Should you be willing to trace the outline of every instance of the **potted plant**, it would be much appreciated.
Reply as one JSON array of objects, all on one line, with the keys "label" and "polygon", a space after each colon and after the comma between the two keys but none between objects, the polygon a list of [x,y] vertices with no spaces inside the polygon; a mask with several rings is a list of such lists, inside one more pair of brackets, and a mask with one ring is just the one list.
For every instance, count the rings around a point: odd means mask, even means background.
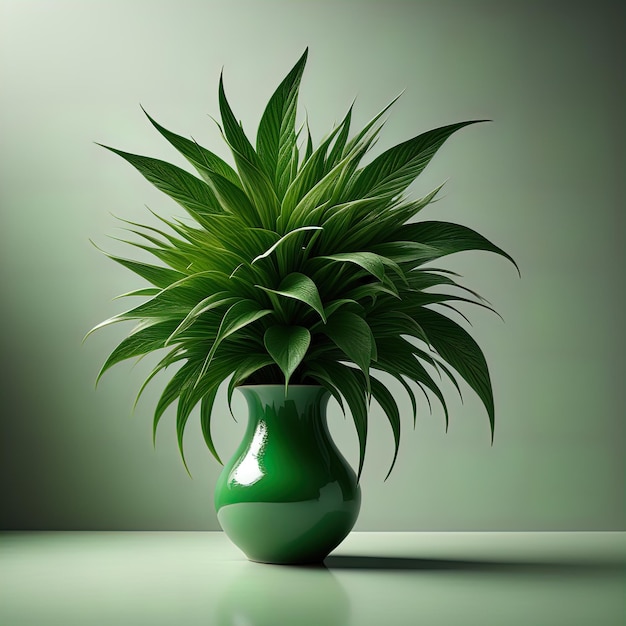
[{"label": "potted plant", "polygon": [[[211,436],[210,422],[218,389],[227,384],[229,404],[236,387],[243,392],[249,407],[249,425],[240,447],[225,466],[216,486],[215,501],[220,524],[252,560],[285,563],[320,561],[347,535],[356,520],[360,503],[359,477],[363,466],[368,430],[368,407],[372,400],[382,406],[395,440],[394,466],[400,438],[401,417],[397,402],[377,374],[388,373],[405,388],[415,416],[419,388],[440,400],[448,423],[446,400],[433,373],[443,374],[458,388],[457,376],[465,380],[485,405],[493,440],[494,406],[489,372],[481,349],[464,328],[444,313],[459,301],[490,308],[477,294],[457,284],[457,275],[431,265],[440,257],[465,250],[492,251],[514,262],[506,252],[466,226],[440,221],[412,221],[434,199],[441,188],[416,201],[404,193],[450,135],[475,121],[462,122],[431,130],[387,150],[365,165],[360,164],[379,134],[387,107],[352,137],[350,130],[352,109],[316,148],[307,125],[295,125],[298,91],[307,56],[306,51],[269,99],[252,145],[226,99],[222,77],[219,84],[220,130],[233,156],[235,168],[193,140],[174,134],[147,116],[158,132],[192,164],[198,176],[166,162],[110,148],[187,211],[189,219],[160,218],[163,228],[130,223],[130,231],[140,238],[127,242],[155,256],[157,264],[108,255],[151,285],[123,295],[142,298],[141,303],[99,324],[94,330],[120,321],[136,321],[136,328],[110,353],[97,378],[119,361],[163,350],[163,355],[140,390],[161,370],[176,367],[157,404],[154,416],[154,433],[165,410],[176,402],[176,430],[183,463],[183,433],[192,410],[199,404],[201,428],[209,450],[221,463]],[[331,396],[353,416],[361,455],[356,475],[331,441],[325,421],[325,405]]]}]

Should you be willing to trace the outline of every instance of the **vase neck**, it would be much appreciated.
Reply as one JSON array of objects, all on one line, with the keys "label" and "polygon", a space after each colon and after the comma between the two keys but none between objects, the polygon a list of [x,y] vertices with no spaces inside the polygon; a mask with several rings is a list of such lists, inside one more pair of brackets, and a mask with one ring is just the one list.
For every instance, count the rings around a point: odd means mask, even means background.
[{"label": "vase neck", "polygon": [[266,419],[288,419],[302,421],[318,421],[326,415],[326,408],[330,395],[326,389],[320,386],[306,385],[297,385],[289,386],[286,392],[284,385],[250,385],[239,387],[248,404],[250,415],[262,415]]}]

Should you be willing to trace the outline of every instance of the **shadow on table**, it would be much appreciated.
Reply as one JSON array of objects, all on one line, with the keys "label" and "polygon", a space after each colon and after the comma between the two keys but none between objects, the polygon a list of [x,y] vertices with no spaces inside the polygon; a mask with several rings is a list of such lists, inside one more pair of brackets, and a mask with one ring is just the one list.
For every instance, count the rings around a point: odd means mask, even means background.
[{"label": "shadow on table", "polygon": [[371,556],[349,555],[331,555],[325,559],[324,564],[329,570],[342,570],[346,569],[359,570],[432,572],[476,572],[510,574],[577,575],[626,575],[626,563],[613,560],[600,560],[596,559],[552,561],[500,560],[435,559],[427,558]]}]

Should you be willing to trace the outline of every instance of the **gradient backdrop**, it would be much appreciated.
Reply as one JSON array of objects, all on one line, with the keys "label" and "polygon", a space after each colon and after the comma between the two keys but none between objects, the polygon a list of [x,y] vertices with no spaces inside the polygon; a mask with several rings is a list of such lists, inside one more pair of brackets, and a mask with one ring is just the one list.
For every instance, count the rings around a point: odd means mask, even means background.
[{"label": "gradient backdrop", "polygon": [[[185,444],[193,480],[187,476],[178,455],[172,414],[164,416],[155,451],[151,441],[151,414],[164,379],[155,380],[131,417],[132,402],[151,363],[118,365],[94,392],[96,371],[125,330],[111,327],[80,344],[85,331],[125,306],[111,298],[140,285],[140,280],[99,253],[88,239],[114,253],[127,250],[106,236],[122,234],[113,215],[150,222],[146,205],[164,215],[180,215],[182,211],[119,158],[94,145],[93,141],[182,163],[141,113],[140,102],[159,122],[228,156],[210,115],[217,115],[217,82],[222,67],[231,104],[249,132],[255,128],[269,95],[307,45],[311,49],[300,100],[317,140],[340,119],[356,95],[356,123],[361,125],[404,89],[379,142],[378,151],[433,127],[464,119],[491,118],[495,123],[473,126],[452,137],[412,189],[417,196],[449,178],[444,199],[424,213],[425,218],[457,221],[481,232],[516,257],[523,275],[496,255],[467,253],[448,262],[497,308],[506,322],[476,308],[472,333],[484,349],[492,370],[497,412],[495,445],[490,447],[487,417],[468,389],[463,404],[450,393],[451,425],[446,435],[441,411],[423,409],[414,432],[408,413],[398,462],[392,477],[383,482],[392,453],[392,434],[379,411],[373,409],[363,482],[364,502],[356,530],[624,530],[624,319],[624,12],[617,3],[436,1],[430,2],[211,2],[204,0],[0,0],[1,399],[0,526],[5,529],[219,529],[211,501],[219,467],[203,445],[197,420],[190,420]],[[214,423],[216,441],[223,457],[233,451],[242,433],[246,410],[237,398],[238,424],[223,410]],[[329,419],[338,444],[353,463],[357,456],[356,434],[334,404]]]}]

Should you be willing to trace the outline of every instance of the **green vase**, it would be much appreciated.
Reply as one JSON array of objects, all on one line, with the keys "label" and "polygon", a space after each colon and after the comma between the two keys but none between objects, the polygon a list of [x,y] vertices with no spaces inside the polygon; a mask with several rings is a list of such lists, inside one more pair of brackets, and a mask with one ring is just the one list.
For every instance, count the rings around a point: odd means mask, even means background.
[{"label": "green vase", "polygon": [[326,409],[330,394],[320,386],[290,385],[286,397],[283,385],[256,385],[239,387],[248,403],[249,419],[243,441],[218,478],[215,494],[215,503],[218,519],[224,531],[250,560],[268,563],[297,564],[321,562],[348,534],[356,521],[360,507],[360,490],[355,473],[333,443],[326,423]]}]

